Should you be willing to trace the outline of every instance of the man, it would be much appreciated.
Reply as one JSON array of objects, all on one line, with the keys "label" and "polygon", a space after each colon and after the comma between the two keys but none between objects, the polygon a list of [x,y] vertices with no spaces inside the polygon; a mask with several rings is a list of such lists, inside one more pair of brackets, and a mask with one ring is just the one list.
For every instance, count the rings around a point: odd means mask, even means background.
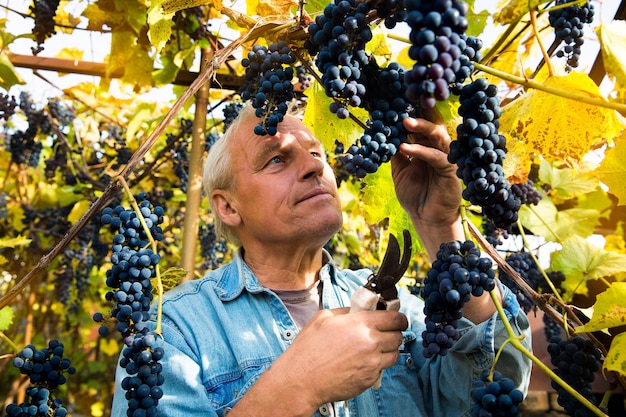
[{"label": "man", "polygon": [[[188,282],[168,292],[163,303],[164,376],[163,395],[157,406],[162,416],[322,416],[469,416],[471,383],[489,366],[506,335],[489,295],[472,299],[464,309],[463,334],[446,356],[427,360],[422,356],[421,333],[424,327],[423,301],[405,291],[401,291],[401,311],[364,311],[348,314],[351,294],[368,278],[370,271],[340,271],[322,247],[342,227],[342,212],[334,175],[328,164],[323,147],[299,119],[287,115],[274,136],[256,136],[252,130],[259,121],[251,107],[246,107],[221,140],[214,144],[205,164],[204,184],[216,217],[216,229],[241,246],[235,260],[199,280]],[[450,139],[444,127],[419,118],[404,121],[414,143],[401,145],[399,154],[392,159],[393,178],[398,197],[432,259],[443,241],[465,240],[459,216],[461,185],[446,157]],[[526,390],[531,363],[508,344],[498,361],[498,369]],[[530,342],[528,322],[513,296],[505,287],[496,289],[514,328]],[[126,402],[119,384],[126,372],[119,368],[112,416],[125,416]],[[371,388],[384,369],[381,388]]]}]

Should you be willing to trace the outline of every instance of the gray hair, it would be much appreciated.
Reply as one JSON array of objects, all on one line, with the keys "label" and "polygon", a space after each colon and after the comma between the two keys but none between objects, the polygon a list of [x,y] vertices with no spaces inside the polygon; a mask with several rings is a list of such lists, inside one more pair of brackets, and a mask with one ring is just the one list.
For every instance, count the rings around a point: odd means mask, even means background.
[{"label": "gray hair", "polygon": [[[214,190],[234,190],[237,184],[232,173],[231,154],[228,145],[239,133],[242,124],[250,118],[256,118],[255,110],[250,104],[246,104],[241,110],[238,116],[235,118],[222,137],[215,142],[211,147],[206,158],[203,168],[203,183],[204,189],[209,201],[209,205],[212,205],[211,197]],[[219,216],[215,214],[214,219],[215,234],[218,238],[223,237],[234,244],[240,245],[239,239],[231,228],[223,223]]]}]

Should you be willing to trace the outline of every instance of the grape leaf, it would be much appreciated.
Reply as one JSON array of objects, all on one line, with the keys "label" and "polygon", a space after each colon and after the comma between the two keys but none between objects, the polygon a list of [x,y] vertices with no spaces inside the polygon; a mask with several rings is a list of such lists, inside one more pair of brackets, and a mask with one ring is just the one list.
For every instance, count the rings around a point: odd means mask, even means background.
[{"label": "grape leaf", "polygon": [[18,84],[23,84],[25,83],[16,70],[12,63],[4,52],[0,52],[0,87],[8,91],[11,86]]},{"label": "grape leaf", "polygon": [[559,168],[545,160],[541,160],[539,168],[539,177],[540,181],[550,185],[550,196],[557,199],[563,200],[572,198],[578,195],[594,191],[599,184],[597,179],[592,176],[588,173],[580,169],[564,168]]},{"label": "grape leaf", "polygon": [[219,9],[223,8],[221,0],[164,0],[162,3],[162,8],[164,13],[174,13],[180,10],[196,7],[204,5],[210,5]]},{"label": "grape leaf", "polygon": [[[316,80],[306,91],[308,102],[304,114],[304,122],[312,132],[322,143],[329,154],[333,153],[335,146],[335,139],[340,141],[346,149],[353,144],[363,134],[363,128],[350,119],[340,119],[334,114],[330,112],[329,107],[331,99],[327,97],[322,86]],[[349,111],[361,120],[367,119],[367,111],[359,108],[351,108]]]},{"label": "grape leaf", "polygon": [[548,198],[544,198],[535,206],[531,206],[523,205],[520,209],[519,214],[519,218],[524,227],[530,230],[536,235],[541,235],[548,241],[556,242],[573,235],[577,235],[585,237],[591,235],[598,224],[601,213],[595,209],[574,208],[562,210],[558,210],[553,201]]},{"label": "grape leaf", "polygon": [[615,146],[607,150],[605,158],[595,173],[599,177],[600,181],[607,185],[610,193],[617,197],[619,206],[626,204],[626,181],[623,180],[626,178],[626,166],[624,162],[626,159],[626,133],[615,141]]},{"label": "grape leaf", "polygon": [[4,238],[0,239],[0,249],[5,248],[14,248],[18,246],[25,246],[30,244],[32,240],[24,237],[20,236],[12,238]]},{"label": "grape leaf", "polygon": [[[570,158],[575,161],[581,160],[584,155],[588,153],[592,145],[603,139],[611,139],[617,136],[624,127],[619,121],[615,111],[550,94],[539,90],[531,89],[526,94],[503,107],[503,114],[500,120],[500,131],[512,137],[522,138],[529,149],[551,160],[562,160]],[[573,72],[566,76],[553,76],[546,79],[543,84],[558,90],[566,91],[588,97],[602,98],[598,87],[587,74]]]},{"label": "grape leaf", "polygon": [[551,265],[553,269],[562,271],[566,277],[562,285],[565,291],[570,298],[575,294],[587,295],[587,291],[586,282],[589,280],[603,278],[622,271],[626,269],[626,255],[613,252],[607,251],[579,236],[574,235],[563,241],[561,250],[551,253]]},{"label": "grape leaf", "polygon": [[[362,212],[366,222],[371,225],[377,224],[386,219],[389,223],[388,230],[398,238],[401,245],[402,233],[404,229],[410,230],[413,236],[413,242],[419,242],[418,238],[415,233],[409,217],[400,204],[395,193],[395,188],[391,174],[391,163],[383,163],[376,173],[369,174],[364,178],[365,185],[361,191]],[[419,249],[422,246],[414,245],[412,246]]]},{"label": "grape leaf", "polygon": [[283,18],[292,16],[292,10],[297,4],[297,2],[293,0],[258,0],[258,3],[256,9],[257,14],[262,17]]},{"label": "grape leaf", "polygon": [[611,371],[615,371],[623,377],[626,376],[626,332],[622,332],[614,337],[603,365],[606,370]]},{"label": "grape leaf", "polygon": [[161,51],[169,40],[171,35],[171,21],[175,13],[165,13],[161,7],[163,2],[162,0],[153,0],[149,6],[147,20],[149,27],[148,35],[151,43],[155,48],[157,52]]},{"label": "grape leaf", "polygon": [[616,83],[622,87],[626,87],[626,21],[622,20],[613,20],[608,23],[601,24],[596,28],[596,32],[601,44],[601,50],[604,67],[608,74],[616,78]]},{"label": "grape leaf", "polygon": [[493,18],[495,22],[503,25],[514,22],[529,12],[530,9],[535,9],[540,4],[545,2],[545,0],[501,0],[496,7],[497,12],[494,13]]},{"label": "grape leaf", "polygon": [[582,332],[589,332],[598,331],[620,326],[626,325],[626,306],[623,301],[626,299],[626,282],[614,282],[603,292],[597,295],[596,301],[594,305],[592,317],[585,325],[577,327],[576,330]]},{"label": "grape leaf", "polygon": [[14,312],[11,306],[6,306],[1,309],[0,310],[0,331],[5,331],[9,328],[13,321],[14,313]]}]

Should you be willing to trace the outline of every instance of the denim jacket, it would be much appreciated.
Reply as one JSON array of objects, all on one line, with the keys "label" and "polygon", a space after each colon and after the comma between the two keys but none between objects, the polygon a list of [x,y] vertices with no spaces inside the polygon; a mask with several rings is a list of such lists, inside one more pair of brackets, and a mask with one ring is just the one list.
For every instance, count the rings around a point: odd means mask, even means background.
[{"label": "denim jacket", "polygon": [[[165,354],[161,361],[165,381],[162,387],[164,394],[157,407],[162,417],[224,416],[292,342],[298,333],[297,327],[280,299],[271,291],[260,284],[239,253],[232,262],[206,274],[204,278],[187,282],[167,292],[163,302],[162,326]],[[422,354],[421,334],[424,328],[423,300],[401,289],[401,309],[409,321],[397,363],[384,371],[381,389],[368,389],[357,397],[333,404],[336,417],[469,416],[471,406],[470,391],[473,380],[492,365],[496,352],[507,336],[498,314],[479,324],[462,321],[462,335],[446,356],[426,360]],[[321,268],[320,277],[323,281],[322,306],[328,309],[349,306],[351,293],[365,282],[371,272],[367,270],[340,270],[330,261]],[[514,380],[523,391],[527,390],[531,366],[530,361],[508,343],[497,362],[497,369]],[[530,350],[530,330],[527,318],[508,288],[501,286],[505,311],[513,328],[525,337],[524,342]],[[118,365],[112,417],[126,417],[127,402],[120,384],[126,371]],[[322,406],[313,416],[320,417],[328,414],[328,406]]]}]

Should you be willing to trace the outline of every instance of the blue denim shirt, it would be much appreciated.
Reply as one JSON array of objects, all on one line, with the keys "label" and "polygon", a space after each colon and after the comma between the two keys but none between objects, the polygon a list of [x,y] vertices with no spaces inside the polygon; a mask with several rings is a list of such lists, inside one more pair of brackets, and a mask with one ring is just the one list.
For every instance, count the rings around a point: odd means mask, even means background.
[{"label": "blue denim shirt", "polygon": [[[270,290],[262,286],[238,253],[232,262],[208,273],[201,279],[187,282],[166,293],[163,304],[162,326],[165,354],[163,359],[164,395],[157,405],[161,416],[201,417],[224,416],[292,342],[298,333],[297,327],[280,299]],[[421,335],[424,325],[423,301],[407,291],[401,290],[401,310],[409,318],[409,327],[404,333],[404,339],[397,364],[384,371],[381,389],[368,389],[357,397],[333,404],[336,417],[469,416],[471,406],[470,393],[472,381],[493,363],[496,351],[507,335],[497,315],[477,325],[465,320],[462,324],[462,336],[446,356],[426,360],[422,354]],[[328,309],[349,306],[351,294],[368,279],[370,270],[338,270],[331,260],[321,269],[320,277],[323,281],[322,306]],[[527,391],[531,362],[508,344],[497,363],[497,369],[515,380],[523,391]],[[525,334],[524,342],[530,350],[530,330],[528,321],[513,295],[506,287],[502,287],[504,307],[510,322],[517,332]],[[127,402],[120,385],[126,371],[118,366],[112,417],[126,416]],[[314,416],[327,415],[328,409],[321,406]]]}]

